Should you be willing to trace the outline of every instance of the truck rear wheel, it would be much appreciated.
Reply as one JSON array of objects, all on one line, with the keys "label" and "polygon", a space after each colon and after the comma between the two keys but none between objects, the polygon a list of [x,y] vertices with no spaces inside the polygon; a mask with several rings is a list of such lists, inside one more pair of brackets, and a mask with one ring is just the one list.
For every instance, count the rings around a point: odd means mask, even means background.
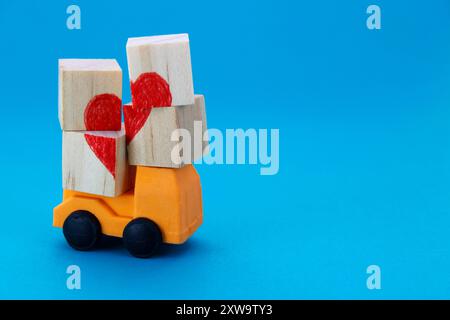
[{"label": "truck rear wheel", "polygon": [[146,218],[137,218],[128,223],[123,232],[123,238],[124,244],[126,248],[133,256],[141,258],[147,258],[154,254],[157,250],[162,242],[162,235],[160,230],[156,223]]},{"label": "truck rear wheel", "polygon": [[85,251],[91,250],[97,243],[100,237],[101,233],[101,228],[100,224],[98,220],[93,214],[88,211],[83,210],[75,211],[68,216],[64,222],[63,227],[63,233],[69,245],[76,250]]}]

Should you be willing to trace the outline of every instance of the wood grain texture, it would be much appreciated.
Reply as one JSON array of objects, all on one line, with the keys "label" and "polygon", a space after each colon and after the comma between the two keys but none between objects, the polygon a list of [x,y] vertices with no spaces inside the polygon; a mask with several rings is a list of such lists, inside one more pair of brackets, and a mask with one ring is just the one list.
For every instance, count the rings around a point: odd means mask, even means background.
[{"label": "wood grain texture", "polygon": [[[126,145],[124,128],[120,131],[63,131],[63,152],[62,156],[63,178],[63,189],[71,190],[106,196],[112,197],[117,196],[127,191],[130,187],[129,170],[126,155]],[[114,168],[108,168],[96,154],[88,142],[85,135],[97,137],[102,137],[106,140],[115,139],[115,148],[113,158]],[[98,139],[100,143],[102,139]]]},{"label": "wood grain texture", "polygon": [[[131,165],[153,166],[160,167],[178,168],[190,163],[201,157],[208,144],[202,140],[206,130],[206,115],[204,99],[203,95],[195,95],[195,103],[187,106],[181,106],[157,108],[152,108],[150,115],[140,130],[128,144],[128,160]],[[179,139],[179,135],[175,134],[176,138],[172,142],[171,135],[178,129],[184,129],[188,131],[190,135],[189,147],[181,152],[190,152],[190,161],[186,161],[179,163],[172,161],[172,151],[178,143]],[[126,109],[132,106],[124,106]],[[194,125],[197,120],[197,126]]]},{"label": "wood grain texture", "polygon": [[[94,97],[104,94],[112,94],[121,100],[122,96],[122,71],[116,60],[112,59],[59,59],[58,98],[58,112],[60,124],[62,130],[80,131],[86,130],[84,115],[87,106]],[[117,128],[116,130],[120,130],[120,111],[114,115],[119,114],[119,119],[114,118]],[[111,129],[106,127],[97,129],[99,130]]]},{"label": "wood grain texture", "polygon": [[189,38],[187,34],[178,34],[174,35],[157,36],[133,38],[129,38],[126,46],[129,76],[131,82],[135,82],[142,73],[155,72],[165,80],[169,85],[172,98],[172,106],[190,105],[194,103],[194,94],[191,63],[189,42]]},{"label": "wood grain texture", "polygon": [[[209,143],[208,145],[209,138],[207,128],[207,127],[206,105],[204,95],[198,94],[196,94],[195,97],[194,103],[196,107],[196,108],[200,113],[201,111],[202,131],[203,138],[202,141],[202,156],[208,153],[209,151]],[[194,161],[198,159],[197,157],[193,157]]]}]

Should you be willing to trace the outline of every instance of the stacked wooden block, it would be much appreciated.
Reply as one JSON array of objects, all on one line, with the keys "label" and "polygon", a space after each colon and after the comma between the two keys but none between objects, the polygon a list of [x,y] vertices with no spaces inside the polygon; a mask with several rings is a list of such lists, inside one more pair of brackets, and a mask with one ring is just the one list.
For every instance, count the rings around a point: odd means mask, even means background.
[{"label": "stacked wooden block", "polygon": [[[59,61],[59,118],[63,134],[63,188],[71,190],[106,196],[117,196],[132,188],[132,178],[133,166],[149,166],[173,168],[179,168],[196,160],[207,149],[202,137],[206,131],[206,118],[204,96],[194,94],[188,34],[177,35],[129,38],[126,46],[132,102],[123,106],[124,123],[121,122],[122,98],[122,71],[116,60],[90,59],[64,59]],[[183,141],[183,149],[178,148],[181,129],[189,133],[190,141]]]},{"label": "stacked wooden block", "polygon": [[63,179],[63,188],[66,189],[107,196],[116,196],[129,189],[128,166],[126,156],[126,143],[125,130],[121,123],[122,93],[122,71],[116,60],[102,59],[61,59],[59,63],[59,117],[61,128],[63,132],[63,153],[62,157]]},{"label": "stacked wooden block", "polygon": [[[189,148],[184,149],[183,152],[191,152],[190,160],[195,160],[194,145],[202,142],[202,136],[206,129],[206,122],[204,98],[200,95],[194,95],[189,43],[188,34],[175,35],[134,38],[129,38],[126,47],[132,99],[132,104],[124,106],[124,114],[130,164],[135,165],[167,167],[180,167],[187,163],[175,161],[172,151],[176,146],[178,139],[173,139],[172,133],[179,129],[186,129],[190,134]],[[202,124],[201,132],[194,132],[194,121]]]}]

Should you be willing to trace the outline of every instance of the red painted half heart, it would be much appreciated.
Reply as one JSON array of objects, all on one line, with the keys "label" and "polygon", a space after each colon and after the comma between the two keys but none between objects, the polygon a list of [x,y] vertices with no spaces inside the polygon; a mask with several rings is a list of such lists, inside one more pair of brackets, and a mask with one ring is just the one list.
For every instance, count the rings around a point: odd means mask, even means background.
[{"label": "red painted half heart", "polygon": [[86,141],[91,149],[97,157],[103,164],[112,175],[115,179],[116,173],[115,175],[116,157],[116,139],[111,137],[98,136],[89,134],[84,134]]},{"label": "red painted half heart", "polygon": [[121,99],[115,95],[106,93],[94,96],[89,102],[85,110],[84,114],[84,118],[86,130],[95,131],[117,131],[121,129]]},{"label": "red painted half heart", "polygon": [[131,82],[131,89],[133,107],[134,106],[138,108],[161,107],[171,106],[172,102],[172,97],[169,85],[158,73],[154,72],[147,72],[139,75],[135,82]]},{"label": "red painted half heart", "polygon": [[124,116],[124,120],[127,144],[131,142],[131,141],[144,125],[151,112],[152,107],[144,108],[136,108],[131,105],[124,105],[123,108]]}]

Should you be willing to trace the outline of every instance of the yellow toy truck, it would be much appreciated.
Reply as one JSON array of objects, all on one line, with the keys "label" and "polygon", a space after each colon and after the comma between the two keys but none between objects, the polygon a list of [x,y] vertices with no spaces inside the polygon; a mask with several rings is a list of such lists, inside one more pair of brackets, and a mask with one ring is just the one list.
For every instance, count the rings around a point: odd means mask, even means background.
[{"label": "yellow toy truck", "polygon": [[124,245],[133,256],[144,258],[149,257],[156,252],[161,243],[180,244],[186,241],[202,223],[202,204],[200,179],[193,165],[187,165],[181,168],[164,168],[136,166],[133,189],[117,197],[107,197],[67,190],[63,190],[63,202],[54,208],[53,226],[63,228],[63,233],[69,245],[75,249],[84,251],[94,249],[103,233],[104,235],[123,238]]}]

